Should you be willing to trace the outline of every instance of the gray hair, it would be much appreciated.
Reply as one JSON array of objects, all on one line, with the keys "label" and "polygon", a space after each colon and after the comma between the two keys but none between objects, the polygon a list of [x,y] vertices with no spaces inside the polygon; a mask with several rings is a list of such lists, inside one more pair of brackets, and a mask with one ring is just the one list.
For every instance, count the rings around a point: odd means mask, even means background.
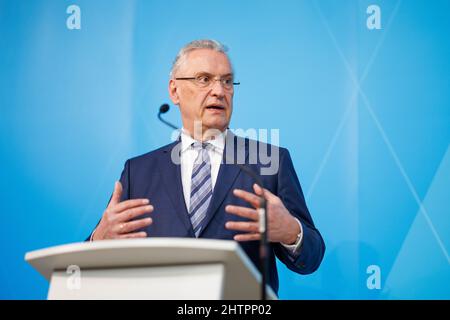
[{"label": "gray hair", "polygon": [[170,73],[170,77],[173,78],[174,74],[177,72],[180,67],[184,62],[188,53],[194,50],[201,49],[209,49],[225,54],[230,62],[231,66],[231,61],[227,53],[228,49],[226,46],[215,40],[205,39],[200,40],[196,40],[192,41],[180,49],[172,65]]}]

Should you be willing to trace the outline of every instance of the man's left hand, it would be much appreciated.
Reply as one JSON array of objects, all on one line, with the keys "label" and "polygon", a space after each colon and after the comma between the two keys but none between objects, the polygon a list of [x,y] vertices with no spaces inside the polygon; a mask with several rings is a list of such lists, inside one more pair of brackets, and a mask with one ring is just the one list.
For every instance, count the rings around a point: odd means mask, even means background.
[{"label": "man's left hand", "polygon": [[275,195],[268,190],[262,188],[255,183],[253,187],[255,194],[239,189],[234,189],[233,194],[238,197],[249,203],[253,208],[239,206],[229,205],[225,208],[226,212],[242,217],[250,219],[252,221],[228,221],[224,226],[230,230],[242,231],[243,232],[234,236],[234,240],[239,241],[260,240],[259,225],[259,218],[257,210],[259,208],[260,198],[264,195],[267,202],[268,241],[273,242],[280,242],[287,245],[295,243],[301,228],[295,219],[286,208],[280,198]]}]

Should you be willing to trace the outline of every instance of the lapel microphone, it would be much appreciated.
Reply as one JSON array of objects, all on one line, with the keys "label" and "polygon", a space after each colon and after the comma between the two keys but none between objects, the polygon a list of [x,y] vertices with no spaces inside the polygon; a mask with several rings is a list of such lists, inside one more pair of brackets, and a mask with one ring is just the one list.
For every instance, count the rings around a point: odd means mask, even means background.
[{"label": "lapel microphone", "polygon": [[[267,202],[264,195],[264,186],[259,175],[254,172],[248,165],[238,163],[232,159],[228,158],[225,153],[225,162],[229,164],[235,164],[244,172],[254,180],[261,188],[263,192],[263,197],[260,198],[259,208],[257,210],[259,218],[259,232],[261,236],[260,244],[259,248],[262,279],[261,284],[261,300],[266,300],[267,298],[266,286],[268,278],[268,252],[267,227],[268,227],[267,220]],[[157,117],[163,123],[173,129],[179,130],[181,129],[161,117],[161,115],[167,113],[170,109],[169,104],[165,103],[160,106]]]}]

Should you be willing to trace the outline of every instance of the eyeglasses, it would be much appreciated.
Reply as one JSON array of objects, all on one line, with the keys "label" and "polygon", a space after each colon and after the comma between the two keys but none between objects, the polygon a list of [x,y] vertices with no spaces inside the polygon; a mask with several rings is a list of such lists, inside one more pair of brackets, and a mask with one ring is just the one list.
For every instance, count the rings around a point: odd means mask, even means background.
[{"label": "eyeglasses", "polygon": [[240,85],[240,82],[235,82],[233,81],[233,77],[231,75],[222,77],[214,77],[213,75],[205,73],[201,73],[203,74],[196,75],[195,77],[184,77],[174,78],[177,80],[190,80],[196,85],[201,88],[205,88],[209,87],[216,81],[220,81],[221,85],[227,90],[232,90],[234,85]]}]

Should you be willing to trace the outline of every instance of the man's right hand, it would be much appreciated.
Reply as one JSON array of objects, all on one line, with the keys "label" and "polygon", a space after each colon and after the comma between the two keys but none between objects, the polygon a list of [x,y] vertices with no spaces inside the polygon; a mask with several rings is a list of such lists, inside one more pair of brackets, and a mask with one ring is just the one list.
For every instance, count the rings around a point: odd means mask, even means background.
[{"label": "man's right hand", "polygon": [[151,224],[152,224],[152,218],[146,218],[130,221],[133,219],[146,213],[150,213],[154,210],[153,206],[149,204],[149,199],[134,199],[121,202],[120,201],[123,189],[121,183],[117,180],[111,200],[103,215],[101,220],[93,235],[92,239],[93,241],[111,239],[138,238],[143,238],[147,237],[147,232],[134,232]]}]

